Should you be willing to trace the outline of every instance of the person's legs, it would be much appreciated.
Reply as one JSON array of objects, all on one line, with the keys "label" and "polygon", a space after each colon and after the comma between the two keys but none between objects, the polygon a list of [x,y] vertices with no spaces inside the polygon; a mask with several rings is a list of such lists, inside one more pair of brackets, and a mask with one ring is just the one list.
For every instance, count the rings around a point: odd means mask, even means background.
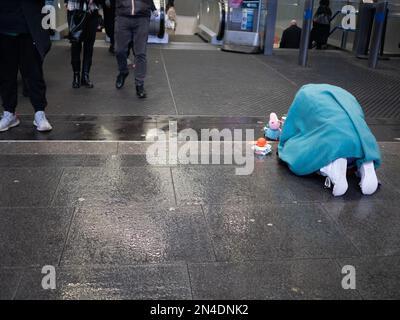
[{"label": "person's legs", "polygon": [[83,45],[84,51],[83,55],[82,76],[81,84],[89,88],[93,88],[93,85],[90,80],[89,75],[92,64],[92,60],[93,56],[95,40],[96,40],[96,35],[98,23],[98,12],[96,11],[89,16],[88,24],[87,22],[85,33],[85,37]]},{"label": "person's legs", "polygon": [[146,95],[144,91],[144,81],[146,76],[147,70],[147,45],[149,30],[149,26],[150,20],[146,17],[138,17],[133,20],[135,20],[133,41],[133,45],[135,57],[135,82],[137,90],[137,93],[140,98],[144,98]]},{"label": "person's legs", "polygon": [[135,81],[136,85],[144,85],[144,81],[146,76],[147,70],[147,45],[149,30],[149,19],[145,17],[136,17],[135,20],[135,26],[133,38],[133,45],[135,57]]},{"label": "person's legs", "polygon": [[43,67],[43,62],[36,48],[30,35],[20,36],[20,49],[19,53],[20,67],[22,76],[27,82],[29,89],[29,96],[32,106],[34,107],[35,113],[34,125],[36,126],[38,131],[50,131],[52,128],[45,115],[44,111],[47,105],[46,92],[46,85],[44,80]]},{"label": "person's legs", "polygon": [[117,16],[115,23],[115,46],[117,62],[118,64],[119,74],[117,78],[116,85],[117,89],[121,89],[124,85],[125,80],[129,73],[127,61],[129,49],[129,45],[132,40],[132,28],[133,18],[127,17]]},{"label": "person's legs", "polygon": [[4,35],[0,34],[0,93],[3,103],[4,113],[0,121],[0,132],[4,132],[13,127],[17,126],[20,122],[16,116],[15,111],[17,104],[17,82],[18,68],[19,60],[18,62],[19,41],[18,37]]},{"label": "person's legs", "polygon": [[44,111],[47,105],[46,94],[46,85],[44,79],[42,64],[41,58],[33,43],[31,36],[27,36],[21,37],[20,58],[20,63],[21,73],[23,78],[26,82],[29,88],[30,96],[31,103],[35,110],[35,112],[40,111]]},{"label": "person's legs", "polygon": [[72,87],[75,88],[79,88],[81,83],[80,82],[80,78],[81,60],[82,42],[78,41],[80,42],[72,42],[71,45],[71,63],[73,71],[73,75],[74,74]]},{"label": "person's legs", "polygon": [[346,175],[347,173],[347,163],[348,165],[347,159],[343,158],[339,158],[319,170],[322,175],[327,177],[328,187],[332,182],[333,186],[333,196],[341,196],[345,194],[348,188],[348,184]]},{"label": "person's legs", "polygon": [[19,59],[19,53],[18,55],[19,47],[19,40],[17,36],[9,36],[0,34],[0,86],[1,94],[3,105],[4,110],[14,114],[17,104],[17,80]]}]

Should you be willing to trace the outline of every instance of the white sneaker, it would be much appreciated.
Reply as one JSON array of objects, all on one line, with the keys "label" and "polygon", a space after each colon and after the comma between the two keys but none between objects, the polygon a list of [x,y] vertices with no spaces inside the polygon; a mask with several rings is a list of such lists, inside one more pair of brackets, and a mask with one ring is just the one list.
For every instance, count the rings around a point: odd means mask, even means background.
[{"label": "white sneaker", "polygon": [[20,123],[20,121],[15,114],[11,113],[7,111],[4,111],[2,119],[0,121],[0,132],[4,132],[10,129],[10,128],[18,126]]},{"label": "white sneaker", "polygon": [[374,163],[375,162],[371,161],[363,164],[359,169],[359,174],[361,177],[360,186],[363,194],[366,195],[371,195],[376,192],[376,191],[378,187],[378,179],[375,170]]},{"label": "white sneaker", "polygon": [[346,175],[347,169],[347,159],[343,158],[340,158],[320,169],[321,174],[328,177],[329,181],[333,183],[334,187],[332,192],[334,196],[341,196],[345,194],[348,188],[348,184]]},{"label": "white sneaker", "polygon": [[33,124],[36,126],[37,130],[41,132],[50,131],[52,130],[52,127],[46,117],[45,113],[43,111],[39,111],[35,113],[34,120]]}]

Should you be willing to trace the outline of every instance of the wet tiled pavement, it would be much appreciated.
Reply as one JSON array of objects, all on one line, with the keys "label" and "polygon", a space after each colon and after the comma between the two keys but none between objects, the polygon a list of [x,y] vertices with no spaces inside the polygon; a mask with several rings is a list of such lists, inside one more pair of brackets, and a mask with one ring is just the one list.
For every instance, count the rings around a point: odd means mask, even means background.
[{"label": "wet tiled pavement", "polygon": [[[235,176],[235,165],[201,165],[153,166],[147,163],[141,144],[125,142],[124,146],[108,153],[86,154],[77,141],[63,156],[56,152],[62,142],[53,142],[41,147],[46,151],[40,154],[19,153],[16,145],[3,142],[0,160],[1,185],[0,200],[0,299],[122,299],[344,299],[399,298],[400,284],[398,261],[400,250],[400,219],[398,215],[400,192],[398,181],[400,144],[393,142],[380,142],[384,159],[388,159],[378,173],[383,185],[375,195],[367,197],[361,195],[356,179],[350,177],[350,190],[344,198],[335,199],[323,186],[324,178],[317,176],[299,178],[293,175],[278,162],[275,154],[256,160],[254,172],[248,176]],[[41,268],[45,265],[57,266],[57,290],[46,291],[41,288]],[[342,266],[354,265],[357,272],[357,290],[345,290],[341,288]],[[52,151],[51,145],[59,145]]]},{"label": "wet tiled pavement", "polygon": [[[386,61],[378,71],[368,71],[361,62],[337,52],[311,53],[311,68],[301,70],[291,65],[293,54],[282,50],[272,57],[238,55],[211,50],[182,50],[151,48],[148,85],[150,97],[140,105],[131,89],[116,92],[113,86],[115,63],[104,48],[96,48],[93,77],[97,88],[91,91],[70,89],[70,65],[58,62],[67,57],[67,47],[55,46],[46,64],[49,89],[49,114],[56,130],[48,134],[36,133],[32,128],[30,109],[26,99],[21,97],[21,126],[0,136],[0,299],[353,299],[400,299],[400,221],[398,210],[400,203],[400,127],[397,107],[393,107],[400,95],[384,95],[395,91],[398,81],[388,85],[397,76]],[[237,164],[187,164],[149,163],[146,154],[150,129],[162,129],[168,134],[170,120],[177,120],[178,131],[190,128],[199,133],[201,129],[255,129],[256,135],[260,134],[266,114],[272,111],[285,114],[297,89],[305,82],[322,80],[345,87],[366,103],[367,120],[381,147],[383,164],[377,173],[382,184],[375,196],[362,196],[356,177],[349,177],[349,190],[344,197],[334,199],[329,190],[323,188],[324,180],[321,176],[297,177],[278,161],[275,152],[262,159],[254,159],[254,170],[250,175],[236,176]],[[42,288],[42,268],[46,265],[56,266],[58,288],[49,291]],[[344,290],[341,285],[345,264],[356,268],[356,290]],[[341,62],[347,67],[342,75],[327,65]],[[357,85],[353,82],[358,72],[369,75]],[[370,82],[382,80],[379,91],[372,92]]]}]

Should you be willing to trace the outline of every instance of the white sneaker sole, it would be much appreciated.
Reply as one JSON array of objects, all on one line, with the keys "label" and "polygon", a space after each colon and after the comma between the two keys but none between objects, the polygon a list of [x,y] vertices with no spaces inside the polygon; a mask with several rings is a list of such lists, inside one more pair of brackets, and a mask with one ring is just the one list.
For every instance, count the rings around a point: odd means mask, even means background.
[{"label": "white sneaker sole", "polygon": [[369,163],[364,163],[360,169],[361,179],[360,184],[361,190],[364,195],[371,195],[377,191],[378,187],[378,179],[375,170],[374,163],[372,162],[367,162]]},{"label": "white sneaker sole", "polygon": [[18,118],[17,121],[5,128],[1,129],[0,128],[0,132],[4,132],[9,130],[11,128],[18,126],[20,124],[20,120]]},{"label": "white sneaker sole", "polygon": [[347,159],[343,158],[340,158],[320,170],[324,175],[328,176],[331,181],[334,185],[332,194],[335,196],[342,196],[347,192],[348,188],[347,175],[346,177],[347,171]]},{"label": "white sneaker sole", "polygon": [[42,132],[47,132],[52,130],[52,127],[51,126],[47,128],[39,128],[39,127],[36,122],[37,121],[33,121],[34,126],[36,127],[37,131]]}]

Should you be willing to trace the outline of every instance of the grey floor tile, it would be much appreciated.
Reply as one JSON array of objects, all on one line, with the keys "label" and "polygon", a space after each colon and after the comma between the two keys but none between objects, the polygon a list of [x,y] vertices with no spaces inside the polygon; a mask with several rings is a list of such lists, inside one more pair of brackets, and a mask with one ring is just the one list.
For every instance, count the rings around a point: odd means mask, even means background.
[{"label": "grey floor tile", "polygon": [[147,167],[137,168],[122,168],[119,187],[119,191],[126,204],[142,204],[159,206],[160,205],[175,205],[175,199],[172,178],[170,168]]},{"label": "grey floor tile", "polygon": [[71,228],[69,239],[62,260],[62,265],[75,265],[102,264],[119,265],[173,261],[215,261],[210,239],[208,235],[201,207],[164,208],[158,207],[135,207],[126,207],[80,208],[77,212]]},{"label": "grey floor tile", "polygon": [[9,300],[13,299],[17,289],[21,276],[21,272],[18,270],[4,269],[0,269],[0,300]]},{"label": "grey floor tile", "polygon": [[55,192],[62,173],[62,168],[14,168],[10,169],[2,168],[0,170],[1,181],[0,186],[0,207],[24,207],[45,206],[49,205]]},{"label": "grey floor tile", "polygon": [[170,168],[154,168],[150,167],[142,168],[121,168],[117,165],[116,167],[85,167],[78,170],[69,168],[65,169],[59,188],[54,200],[54,206],[74,206],[78,204],[93,205],[99,206],[104,205],[118,205],[151,204],[175,204]]},{"label": "grey floor tile", "polygon": [[[228,114],[232,116],[264,116],[270,112],[286,112],[297,90],[289,82],[275,73],[271,76],[270,70],[263,66],[255,59],[240,55],[215,51],[205,51],[191,50],[189,54],[183,50],[163,51],[163,52],[179,114],[204,115],[224,115]],[[198,66],[210,66],[204,68]]]},{"label": "grey floor tile", "polygon": [[86,158],[86,155],[0,155],[0,167],[11,168],[22,167],[35,168],[39,167],[43,168],[54,167],[73,167],[82,166]]},{"label": "grey floor tile", "polygon": [[198,264],[189,264],[189,271],[194,299],[237,299],[241,300],[266,299],[361,299],[357,292],[341,289],[341,270],[333,260],[298,260],[296,261],[257,262],[239,263],[220,263]]},{"label": "grey floor tile", "polygon": [[356,256],[360,254],[343,233],[339,232],[333,222],[318,205],[264,205],[255,204],[246,206],[240,205],[213,205],[204,207],[207,222],[209,226],[218,261],[272,260],[278,258],[327,258]]},{"label": "grey floor tile", "polygon": [[117,204],[121,201],[118,191],[118,186],[120,170],[101,168],[81,168],[77,169],[73,168],[66,168],[63,173],[57,192],[54,197],[53,206],[68,206],[72,207],[82,202],[94,204],[106,204],[110,205]]},{"label": "grey floor tile", "polygon": [[217,166],[202,166],[200,167],[186,167],[172,168],[175,189],[178,203],[195,203],[218,204],[243,203],[251,203],[259,201],[261,203],[270,203],[293,202],[293,196],[289,190],[272,177],[266,178],[265,174],[261,175],[253,174],[250,176],[241,176],[235,175],[235,167]]},{"label": "grey floor tile", "polygon": [[0,209],[0,266],[14,266],[49,265],[54,265],[58,263],[61,255],[72,216],[72,209],[60,208],[44,208],[42,209],[32,208],[18,209]]},{"label": "grey floor tile", "polygon": [[146,155],[114,155],[110,156],[98,155],[94,155],[92,156],[88,156],[85,163],[85,167],[112,167],[116,168],[123,167],[140,167],[145,166],[150,164],[146,160]]},{"label": "grey floor tile", "polygon": [[364,299],[400,299],[400,256],[395,256],[391,257],[366,257],[358,259],[339,259],[340,268],[346,265],[350,265],[355,268],[356,276],[356,290],[361,294]]},{"label": "grey floor tile", "polygon": [[[106,141],[38,141],[35,140],[31,141],[19,141],[18,143],[7,141],[0,141],[0,154],[11,154],[46,155],[50,154],[57,155],[75,155],[98,154],[117,154],[118,142]],[[10,138],[8,139],[15,139],[15,136]],[[31,139],[30,135],[29,139]]]},{"label": "grey floor tile", "polygon": [[41,286],[42,275],[39,269],[32,270],[23,276],[16,298],[22,300],[111,300],[122,300],[127,299],[140,300],[144,299],[159,300],[175,300],[191,299],[191,294],[186,265],[150,265],[146,266],[138,266],[107,268],[94,267],[82,268],[60,268],[56,269],[56,290],[43,290]]},{"label": "grey floor tile", "polygon": [[363,255],[389,255],[400,254],[400,217],[397,213],[400,202],[395,203],[379,202],[360,203],[358,202],[343,202],[339,203],[327,203],[322,205],[334,220],[336,221],[341,231],[347,235]]}]

